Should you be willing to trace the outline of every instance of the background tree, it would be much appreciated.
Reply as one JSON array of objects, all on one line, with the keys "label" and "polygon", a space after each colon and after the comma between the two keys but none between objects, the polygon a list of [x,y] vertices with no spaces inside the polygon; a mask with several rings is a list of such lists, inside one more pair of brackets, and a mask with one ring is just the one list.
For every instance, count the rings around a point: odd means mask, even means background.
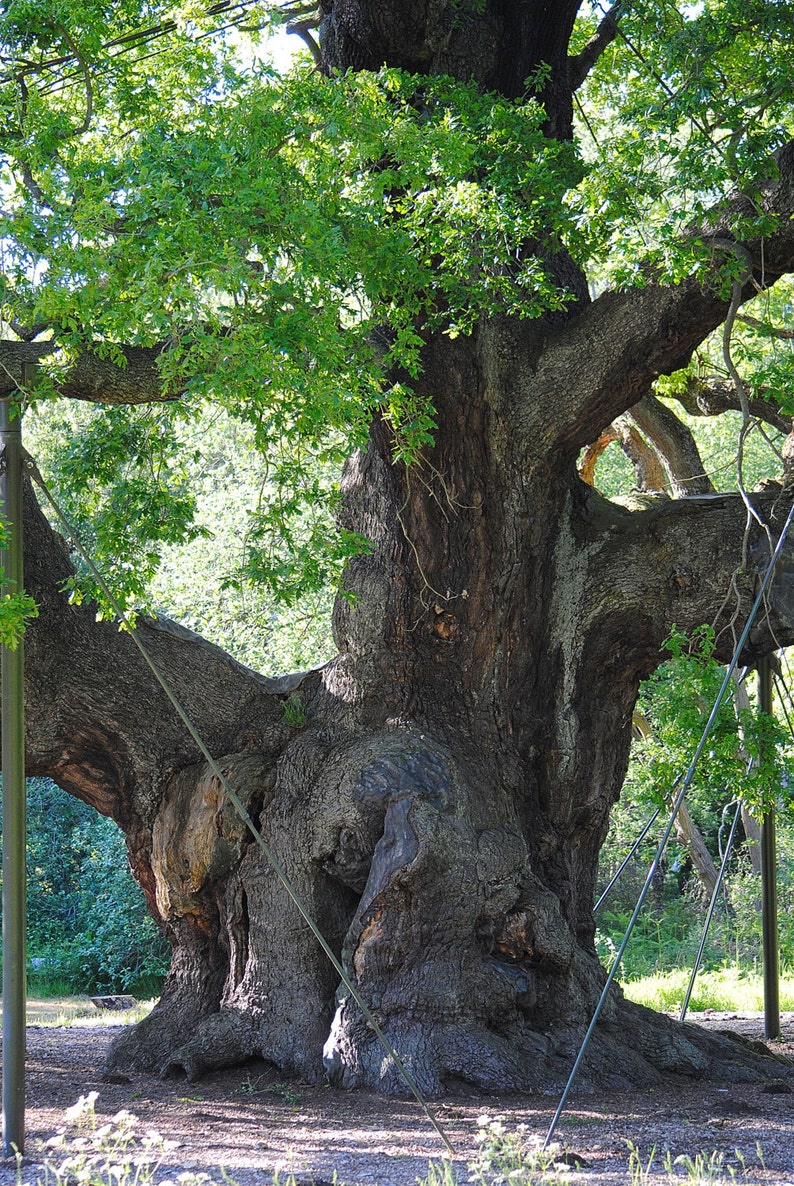
[{"label": "background tree", "polygon": [[[760,713],[754,697],[754,672],[720,708],[704,760],[698,765],[685,802],[687,815],[676,828],[622,966],[621,979],[628,980],[678,969],[691,970],[701,940],[706,914],[740,797],[743,822],[761,817],[767,804],[775,802],[781,841],[778,858],[779,936],[782,968],[790,967],[792,947],[785,906],[790,897],[791,752],[790,709],[784,696],[776,703],[777,720]],[[634,717],[635,739],[620,806],[613,812],[609,836],[600,856],[599,880],[604,889],[657,808],[662,812],[632,861],[599,908],[597,947],[610,963],[625,931],[669,811],[669,788],[691,760],[725,673],[710,655],[713,640],[705,627],[688,640],[675,633],[667,645],[669,657],[643,685]],[[761,947],[760,871],[753,860],[757,842],[750,826],[745,839],[741,827],[735,835],[722,892],[708,936],[703,965],[711,969],[729,967],[735,977],[758,969]],[[678,1006],[683,998],[683,986],[679,984]]]},{"label": "background tree", "polygon": [[31,984],[60,992],[93,993],[133,992],[144,997],[156,992],[168,967],[168,945],[146,910],[138,889],[128,875],[124,838],[111,819],[99,816],[78,799],[69,799],[48,779],[31,779],[28,786],[27,906],[28,946],[32,963]]},{"label": "background tree", "polygon": [[[5,22],[4,306],[10,333],[0,346],[5,393],[18,397],[25,363],[41,363],[35,398],[78,398],[107,405],[61,474],[90,517],[93,542],[130,606],[140,602],[161,548],[198,530],[180,475],[181,425],[208,403],[251,425],[268,477],[249,533],[248,576],[292,593],[315,587],[348,560],[333,622],[337,656],[308,675],[268,680],[177,628],[141,618],[141,636],[422,1088],[547,1089],[565,1075],[604,980],[594,949],[593,890],[598,853],[625,773],[637,685],[656,665],[669,630],[713,622],[719,657],[731,651],[789,491],[666,498],[638,511],[612,504],[578,477],[578,454],[630,408],[684,449],[688,435],[652,399],[653,381],[684,368],[709,334],[794,268],[789,11],[781,4],[714,2],[684,13],[665,3],[620,4],[597,21],[574,0],[432,4],[326,0],[318,13],[320,73],[303,68],[279,83],[260,65],[239,66],[226,20],[245,24],[248,5],[160,12],[124,5],[10,4]],[[306,1077],[400,1092],[400,1079],[330,967],[126,636],[82,600],[89,590],[31,500],[26,583],[40,610],[28,629],[28,765],[116,819],[125,831],[132,866],[175,950],[160,1006],[114,1049],[113,1062],[200,1072],[256,1053]],[[601,1083],[644,1082],[661,1072],[748,1074],[747,1062],[710,1035],[695,1036],[617,999],[610,1003],[585,1071]],[[793,636],[784,580],[748,643],[746,661]],[[730,394],[748,425],[749,394],[726,341]],[[288,571],[269,542],[274,532],[295,545]],[[348,456],[339,490],[315,474]],[[314,529],[301,536],[295,514],[313,510]],[[335,505],[340,531],[333,536],[320,512]]]}]

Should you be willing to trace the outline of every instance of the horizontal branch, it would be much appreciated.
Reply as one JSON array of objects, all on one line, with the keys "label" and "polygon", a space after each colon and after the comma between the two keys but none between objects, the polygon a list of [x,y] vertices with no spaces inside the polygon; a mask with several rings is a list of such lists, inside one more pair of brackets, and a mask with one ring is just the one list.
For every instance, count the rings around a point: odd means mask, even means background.
[{"label": "horizontal branch", "polygon": [[[174,398],[174,393],[165,391],[157,363],[164,350],[164,346],[148,347],[123,346],[119,348],[125,360],[124,367],[90,352],[83,354],[59,376],[55,384],[58,393],[69,398],[106,404],[137,404],[159,402]],[[12,397],[31,382],[30,373],[26,374],[26,368],[33,368],[53,357],[58,348],[54,341],[19,342],[2,340],[0,344],[0,398]]]},{"label": "horizontal branch", "polygon": [[794,340],[794,329],[780,326],[775,326],[756,318],[746,315],[738,315],[736,320],[756,330],[764,336],[781,340]]},{"label": "horizontal branch", "polygon": [[[677,393],[674,397],[689,415],[701,417],[720,415],[727,411],[741,411],[741,402],[737,391],[731,382],[714,380],[706,381],[692,380],[683,392]],[[782,433],[787,434],[792,431],[792,417],[786,415],[770,400],[765,399],[763,394],[749,401],[749,409],[752,417],[771,426]]]},{"label": "horizontal branch", "polygon": [[[708,495],[678,499],[660,499],[653,508],[628,512],[609,503],[606,513],[594,505],[596,517],[606,519],[597,556],[592,556],[589,577],[591,588],[604,590],[604,596],[591,598],[595,617],[604,612],[598,606],[619,607],[614,625],[615,637],[630,650],[632,629],[649,643],[643,677],[657,666],[659,648],[674,626],[688,632],[706,622],[714,626],[718,637],[717,658],[726,662],[745,624],[770,552],[769,539],[775,545],[790,508],[792,493],[778,490],[752,494],[751,499],[761,522],[768,526],[769,536],[754,521],[748,538],[746,505],[737,494]],[[745,664],[781,645],[794,644],[794,535],[785,544],[765,604],[752,630],[741,661]],[[597,627],[593,619],[580,626],[585,631]]]},{"label": "horizontal branch", "polygon": [[30,342],[50,328],[48,324],[43,322],[31,323],[30,325],[24,324],[13,317],[8,323],[15,336],[25,342]]}]

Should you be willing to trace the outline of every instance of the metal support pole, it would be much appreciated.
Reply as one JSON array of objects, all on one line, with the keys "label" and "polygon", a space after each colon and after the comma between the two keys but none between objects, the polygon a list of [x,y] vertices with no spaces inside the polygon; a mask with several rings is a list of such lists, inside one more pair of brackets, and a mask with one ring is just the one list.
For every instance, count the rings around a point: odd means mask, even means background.
[{"label": "metal support pole", "polygon": [[738,800],[728,840],[710,901],[698,951],[695,960],[688,986],[679,1016],[681,1023],[685,1020],[696,978],[699,971],[709,930],[729,859],[738,822],[741,815],[741,801]]},{"label": "metal support pole", "polygon": [[[777,875],[775,809],[771,804],[761,822],[761,842],[762,932],[764,987],[764,1017],[765,1037],[772,1039],[780,1037],[778,925],[777,910]],[[759,704],[761,711],[772,715],[772,656],[764,656],[758,664]]]},{"label": "metal support pole", "polygon": [[[26,982],[26,794],[24,760],[24,679],[22,640],[13,651],[3,645],[0,667],[2,683],[1,735],[2,739],[3,837],[2,937],[3,943],[3,1143],[5,1157],[24,1153],[25,1124]],[[22,512],[22,450],[19,418],[13,417],[8,398],[0,401],[0,444],[3,448],[2,469],[0,476],[0,507],[7,531],[6,547],[0,552],[4,591],[17,593],[23,586]]]},{"label": "metal support pole", "polygon": [[608,897],[612,889],[619,879],[628,863],[632,859],[642,842],[661,812],[661,808],[657,808],[637,838],[632,847],[609,882],[593,909],[593,915],[597,914]]}]

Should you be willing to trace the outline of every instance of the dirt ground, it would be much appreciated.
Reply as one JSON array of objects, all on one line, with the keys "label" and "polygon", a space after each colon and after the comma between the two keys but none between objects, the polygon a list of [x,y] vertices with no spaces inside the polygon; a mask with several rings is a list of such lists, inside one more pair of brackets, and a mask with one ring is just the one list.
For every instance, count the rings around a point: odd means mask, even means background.
[{"label": "dirt ground", "polygon": [[[240,1186],[293,1180],[300,1186],[358,1186],[412,1186],[427,1175],[429,1161],[441,1162],[444,1147],[417,1104],[383,1099],[367,1092],[345,1093],[286,1080],[270,1065],[257,1062],[216,1074],[194,1085],[140,1073],[102,1079],[103,1054],[118,1028],[80,1024],[67,1027],[32,1025],[28,1027],[27,1136],[21,1183],[45,1181],[44,1160],[59,1156],[44,1143],[60,1130],[76,1133],[63,1114],[82,1095],[97,1091],[95,1110],[101,1123],[125,1108],[138,1118],[136,1133],[154,1129],[174,1143],[154,1178],[158,1183],[186,1171],[209,1174],[213,1182],[223,1182],[222,1169]],[[653,1186],[671,1181],[662,1167],[663,1158],[717,1153],[702,1181],[733,1181],[794,1186],[794,1080],[785,1065],[771,1064],[769,1075],[751,1086],[672,1082],[644,1093],[572,1094],[556,1132],[568,1163],[557,1172],[573,1186]],[[469,1178],[468,1164],[476,1155],[480,1117],[502,1118],[509,1132],[524,1124],[529,1141],[543,1139],[559,1100],[546,1097],[493,1097],[473,1095],[436,1101],[431,1107],[457,1152],[452,1165],[461,1184]],[[713,1028],[732,1028],[755,1040],[763,1037],[763,1019],[758,1015],[692,1015],[692,1020]],[[782,1040],[772,1044],[777,1051],[794,1058],[794,1013],[784,1015]],[[645,1168],[652,1149],[657,1151],[651,1174],[630,1175],[628,1141],[638,1148]],[[6,1160],[0,1169],[0,1186],[17,1182],[15,1165]],[[683,1165],[676,1170],[684,1182],[687,1172]]]}]

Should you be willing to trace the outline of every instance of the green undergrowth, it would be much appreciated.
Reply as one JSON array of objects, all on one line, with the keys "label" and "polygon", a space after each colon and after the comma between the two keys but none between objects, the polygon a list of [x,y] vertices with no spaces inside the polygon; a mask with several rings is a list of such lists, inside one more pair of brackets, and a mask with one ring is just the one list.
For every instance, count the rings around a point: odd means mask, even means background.
[{"label": "green undergrowth", "polygon": [[[107,982],[100,981],[102,987],[97,989],[91,977],[84,977],[82,981],[77,970],[66,973],[59,972],[57,962],[62,952],[55,951],[53,955],[53,968],[33,968],[28,971],[27,981],[29,998],[35,1000],[51,1000],[61,998],[87,998],[92,995],[131,995],[140,1001],[159,997],[165,978],[161,973],[141,975],[133,979],[121,978],[123,988],[117,988],[112,980],[109,988]],[[76,984],[87,984],[86,986],[76,990]]]},{"label": "green undergrowth", "polygon": [[[696,978],[689,1009],[696,1012],[710,1009],[721,1012],[746,1012],[763,1011],[764,1005],[763,979],[761,975],[735,966],[729,966],[714,970],[701,972]],[[625,997],[660,1012],[678,1011],[684,999],[692,970],[677,968],[626,982],[622,985]],[[780,976],[780,1009],[785,1012],[794,1011],[794,973],[786,972]]]}]

